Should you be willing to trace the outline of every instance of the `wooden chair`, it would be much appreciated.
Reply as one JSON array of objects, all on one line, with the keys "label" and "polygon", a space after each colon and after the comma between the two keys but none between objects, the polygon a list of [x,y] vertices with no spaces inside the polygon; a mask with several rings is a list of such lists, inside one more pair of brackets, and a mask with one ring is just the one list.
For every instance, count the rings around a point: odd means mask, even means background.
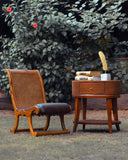
[{"label": "wooden chair", "polygon": [[[15,114],[15,122],[14,129],[10,130],[13,134],[17,131],[30,131],[33,136],[37,136],[44,135],[53,134],[70,133],[70,130],[65,129],[64,116],[65,114],[71,112],[71,106],[66,103],[47,103],[44,88],[43,81],[40,72],[36,70],[21,70],[5,69],[5,72],[7,72],[9,80],[10,89],[12,102]],[[60,118],[62,129],[61,131],[45,131],[48,129],[50,121],[50,117],[54,115],[56,115],[60,117]],[[34,114],[37,115],[44,115],[47,117],[46,124],[43,128],[36,128],[34,129],[32,123],[32,117]],[[19,116],[26,116],[28,120],[29,125],[29,129],[18,129]],[[35,130],[43,130],[43,132],[36,131]]]}]

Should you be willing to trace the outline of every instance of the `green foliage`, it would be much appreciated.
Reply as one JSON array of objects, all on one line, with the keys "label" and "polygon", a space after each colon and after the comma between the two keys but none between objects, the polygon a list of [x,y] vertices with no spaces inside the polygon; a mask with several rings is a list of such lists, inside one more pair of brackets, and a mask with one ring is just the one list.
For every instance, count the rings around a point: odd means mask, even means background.
[{"label": "green foliage", "polygon": [[[127,23],[128,19],[125,13],[122,13],[122,6],[127,0],[117,1],[118,0],[110,1],[103,1],[102,2],[92,0],[88,2],[76,1],[72,4],[68,1],[66,2],[55,0],[24,0],[20,1],[12,0],[13,4],[3,6],[5,20],[11,28],[14,35],[14,38],[0,37],[3,44],[3,50],[0,54],[1,60],[1,75],[0,86],[2,90],[9,90],[9,87],[7,77],[4,72],[4,68],[27,69],[39,69],[44,81],[45,89],[48,102],[49,101],[67,101],[71,99],[71,80],[74,79],[75,72],[79,70],[101,70],[101,64],[97,53],[100,49],[104,52],[108,61],[109,71],[113,71],[119,78],[128,79],[125,75],[123,78],[124,73],[127,73],[127,67],[121,67],[122,72],[118,75],[118,69],[111,64],[111,56],[118,57],[126,56],[128,48],[127,41],[121,42],[118,39],[114,34],[115,29],[119,29],[121,31],[128,31],[128,27]],[[7,13],[7,7],[11,7],[12,11]],[[125,46],[122,53],[121,46]],[[38,25],[34,28],[33,24],[37,24]]]}]

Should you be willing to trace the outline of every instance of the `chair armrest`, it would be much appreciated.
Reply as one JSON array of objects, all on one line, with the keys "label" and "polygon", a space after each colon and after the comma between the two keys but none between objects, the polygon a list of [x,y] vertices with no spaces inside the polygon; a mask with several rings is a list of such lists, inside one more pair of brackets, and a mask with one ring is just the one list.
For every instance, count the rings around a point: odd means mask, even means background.
[{"label": "chair armrest", "polygon": [[39,114],[39,110],[40,111],[38,107],[34,106],[32,106],[30,107],[18,109],[16,110],[16,114],[24,116],[28,116],[32,115],[33,111],[34,112],[37,114]]}]

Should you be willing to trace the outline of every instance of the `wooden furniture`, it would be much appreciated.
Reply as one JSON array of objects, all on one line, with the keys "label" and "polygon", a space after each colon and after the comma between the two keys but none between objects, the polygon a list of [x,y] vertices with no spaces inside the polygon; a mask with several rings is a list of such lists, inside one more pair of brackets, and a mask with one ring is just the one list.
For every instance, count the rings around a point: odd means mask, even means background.
[{"label": "wooden furniture", "polygon": [[[103,81],[89,81],[81,80],[77,81],[75,80],[73,81],[72,82],[72,95],[75,99],[75,114],[73,130],[75,132],[78,124],[82,124],[84,130],[86,124],[91,125],[108,125],[109,127],[109,133],[112,133],[112,126],[113,124],[116,125],[117,130],[120,130],[119,123],[120,125],[120,121],[118,121],[118,113],[117,102],[117,98],[120,97],[120,82],[119,80]],[[108,120],[87,120],[86,118],[86,114],[87,98],[104,98],[106,99],[107,107],[107,114]],[[83,120],[79,120],[80,111],[81,107],[81,101],[82,103],[82,108]],[[113,110],[113,116],[114,120],[112,120],[111,110]]]},{"label": "wooden furniture", "polygon": [[[69,133],[70,131],[65,128],[64,120],[64,116],[65,114],[70,112],[71,110],[71,106],[66,103],[47,103],[42,78],[40,72],[36,70],[16,70],[6,69],[5,71],[8,75],[12,102],[15,114],[15,124],[14,129],[10,130],[11,132],[22,131],[30,131],[32,135],[37,136],[43,135],[52,134]],[[62,131],[45,131],[48,129],[50,121],[50,117],[54,115],[58,115],[60,118],[62,129]],[[34,115],[45,115],[47,118],[46,124],[45,126],[41,128],[37,128],[33,129],[32,122],[32,116]],[[28,120],[29,125],[29,129],[18,129],[19,116],[26,116]],[[34,130],[42,130],[45,132],[38,132]]]}]

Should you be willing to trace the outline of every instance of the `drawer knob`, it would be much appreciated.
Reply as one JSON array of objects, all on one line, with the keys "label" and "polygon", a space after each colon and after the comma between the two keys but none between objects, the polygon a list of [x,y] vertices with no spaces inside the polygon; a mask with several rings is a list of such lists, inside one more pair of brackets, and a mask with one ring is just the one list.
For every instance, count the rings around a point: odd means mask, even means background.
[{"label": "drawer knob", "polygon": [[89,88],[91,90],[94,88]]}]

